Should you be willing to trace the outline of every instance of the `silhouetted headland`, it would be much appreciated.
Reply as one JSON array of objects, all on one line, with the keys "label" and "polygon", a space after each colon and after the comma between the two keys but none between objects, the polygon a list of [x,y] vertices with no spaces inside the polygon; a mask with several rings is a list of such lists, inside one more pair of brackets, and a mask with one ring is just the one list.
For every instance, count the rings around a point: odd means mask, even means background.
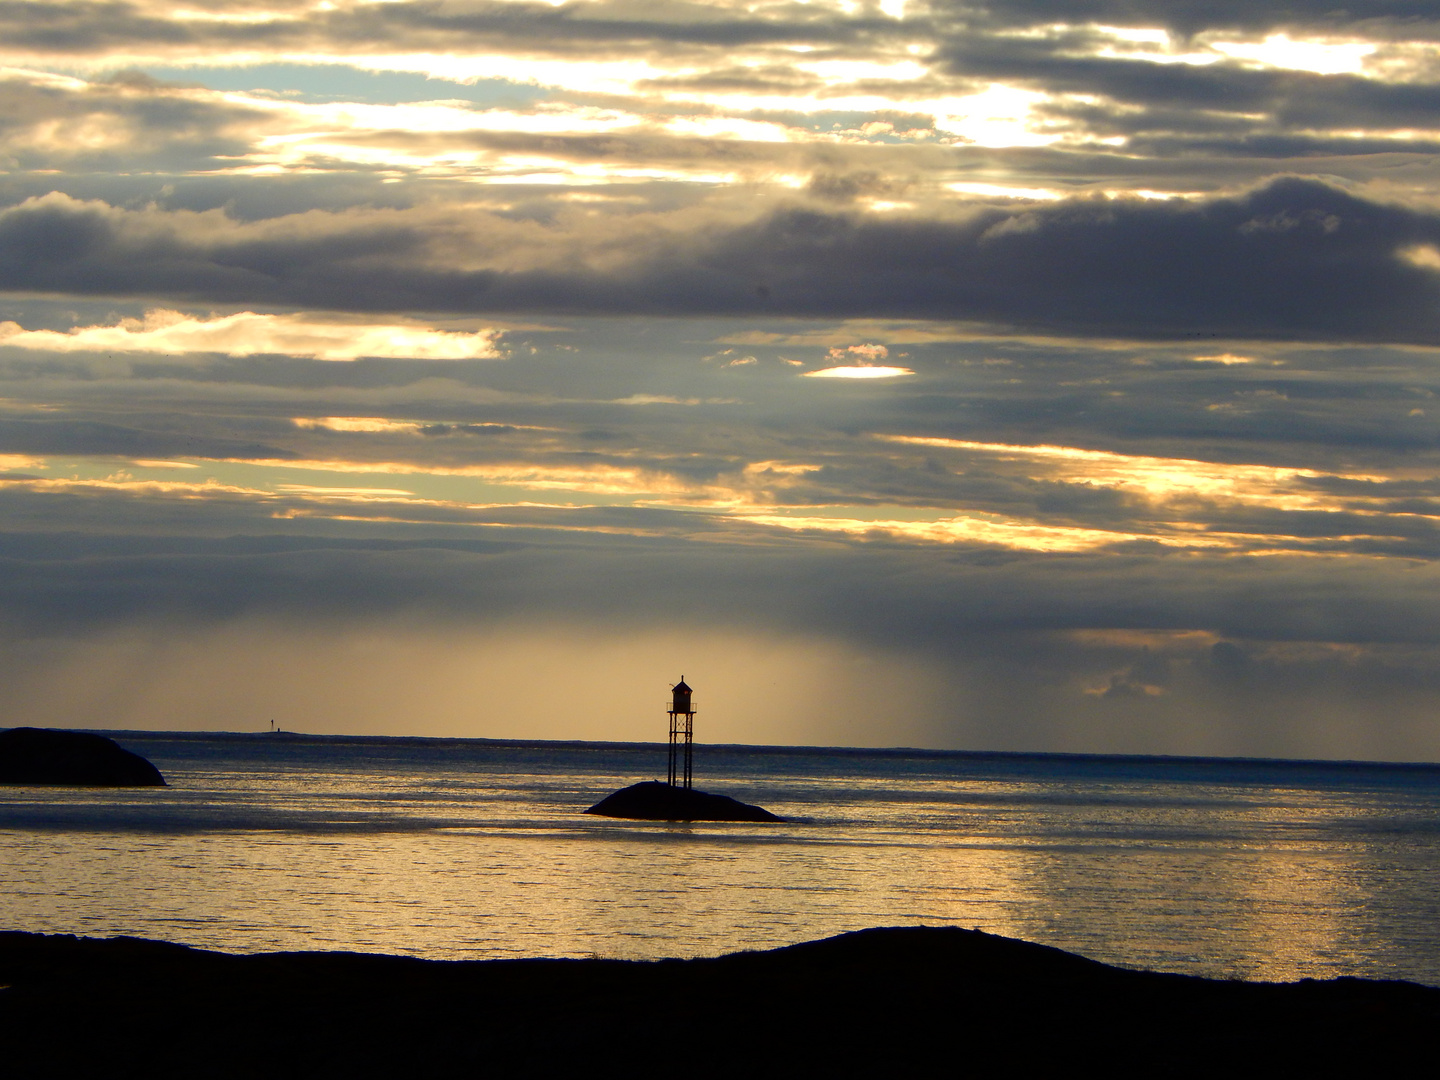
[{"label": "silhouetted headland", "polygon": [[647,781],[619,790],[587,809],[585,813],[620,818],[644,820],[778,822],[785,820],[762,808],[744,803],[727,796],[713,794],[656,781]]},{"label": "silhouetted headland", "polygon": [[20,727],[0,732],[0,783],[21,784],[130,787],[135,786],[167,786],[163,776],[153,764],[143,757],[121,747],[109,738],[91,733]]},{"label": "silhouetted headland", "polygon": [[222,954],[144,940],[0,933],[0,1070],[16,1076],[143,1075],[332,1076],[393,1075],[575,1075],[796,1076],[1079,1075],[1082,1063],[1110,1075],[1390,1075],[1414,1053],[1430,1054],[1440,1018],[1440,988],[1348,978],[1280,984],[1222,981],[1120,969],[1050,948],[969,930],[915,927],[867,930],[771,951],[692,960],[514,960],[451,962],[347,953]]}]

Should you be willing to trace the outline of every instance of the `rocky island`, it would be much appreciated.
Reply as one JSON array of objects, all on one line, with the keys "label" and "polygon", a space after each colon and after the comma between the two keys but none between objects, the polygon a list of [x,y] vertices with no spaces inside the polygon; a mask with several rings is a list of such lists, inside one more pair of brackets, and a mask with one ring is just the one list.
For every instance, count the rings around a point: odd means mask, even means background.
[{"label": "rocky island", "polygon": [[584,813],[618,818],[661,821],[710,821],[783,822],[781,818],[759,807],[743,803],[730,797],[698,791],[692,788],[694,718],[693,691],[683,678],[672,687],[672,698],[668,708],[669,730],[667,782],[645,781],[619,790],[587,809]]},{"label": "rocky island", "polygon": [[713,794],[656,781],[647,781],[619,790],[587,809],[585,813],[611,817],[642,820],[697,821],[783,822],[781,818],[760,807],[744,803],[727,796]]},{"label": "rocky island", "polygon": [[85,732],[19,727],[0,732],[0,783],[15,784],[128,787],[139,786],[167,786],[163,776],[153,764],[142,756],[126,750],[107,737]]}]

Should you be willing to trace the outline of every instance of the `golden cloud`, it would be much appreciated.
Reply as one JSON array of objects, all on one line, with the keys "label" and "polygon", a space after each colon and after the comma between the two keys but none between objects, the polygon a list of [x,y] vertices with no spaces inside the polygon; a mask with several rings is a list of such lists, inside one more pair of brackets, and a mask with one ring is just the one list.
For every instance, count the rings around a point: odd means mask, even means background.
[{"label": "golden cloud", "polygon": [[331,361],[345,361],[365,357],[403,358],[433,360],[489,359],[505,355],[498,344],[502,331],[489,328],[473,332],[442,331],[411,323],[362,323],[309,314],[261,314],[249,311],[205,318],[165,309],[151,309],[141,319],[126,318],[113,325],[77,327],[68,331],[27,330],[13,321],[0,322],[0,346],[52,352],[134,352],[173,355],[215,353],[237,356],[280,354]]}]

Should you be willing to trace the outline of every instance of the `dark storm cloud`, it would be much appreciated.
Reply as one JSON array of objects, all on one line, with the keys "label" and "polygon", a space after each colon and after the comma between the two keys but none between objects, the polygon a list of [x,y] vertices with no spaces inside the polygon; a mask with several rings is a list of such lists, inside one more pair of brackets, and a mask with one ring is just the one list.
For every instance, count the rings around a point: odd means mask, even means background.
[{"label": "dark storm cloud", "polygon": [[[971,727],[935,727],[934,744],[1096,748],[1107,725],[1132,724],[1131,749],[1178,752],[1173,739],[1216,722],[1230,734],[1204,751],[1434,757],[1430,743],[1321,745],[1300,732],[1277,734],[1317,696],[1345,702],[1364,732],[1379,701],[1387,723],[1420,732],[1437,679],[1436,535],[1427,514],[1438,492],[1429,480],[1318,475],[1293,482],[1340,506],[1328,515],[1191,497],[1168,509],[1141,499],[1006,453],[903,446],[866,436],[891,432],[1047,442],[1220,460],[1320,463],[1355,451],[1412,471],[1435,461],[1435,438],[1394,454],[1395,413],[1440,387],[1430,350],[1255,348],[1251,365],[1193,360],[1211,348],[992,340],[891,347],[921,374],[875,387],[801,378],[757,345],[758,363],[730,370],[711,360],[714,337],[755,327],[751,320],[712,324],[596,321],[517,338],[519,360],[499,363],[311,362],[281,358],[203,358],[88,371],[79,355],[58,366],[13,349],[2,394],[104,409],[134,431],[253,432],[252,440],[308,461],[333,456],[339,472],[271,475],[272,491],[234,480],[207,490],[204,469],[161,474],[200,481],[184,491],[106,481],[66,485],[67,466],[46,480],[0,485],[0,633],[15,641],[83,642],[136,633],[185,637],[254,620],[313,640],[335,630],[397,620],[456,634],[534,626],[597,628],[608,637],[647,630],[662,611],[667,630],[818,637],[943,668]],[[1042,524],[1141,529],[1178,522],[1191,536],[1245,529],[1262,550],[1304,547],[1320,557],[1177,554],[1144,542],[1087,554],[1020,552],[980,543],[919,544],[892,535],[857,538],[756,526],[722,512],[653,507],[496,505],[488,492],[470,492],[483,505],[345,500],[344,485],[407,487],[409,475],[363,476],[347,470],[368,459],[435,464],[626,465],[732,483],[748,462],[821,464],[777,492],[787,505],[940,505]],[[387,416],[445,427],[449,435],[297,429],[285,415]],[[731,402],[687,407],[556,399],[555,388],[607,399],[656,390]],[[1251,415],[1206,409],[1253,392],[1270,405]],[[825,346],[777,348],[817,363]],[[337,492],[285,490],[290,482],[333,485]]]},{"label": "dark storm cloud", "polygon": [[[1053,91],[1100,93],[1118,101],[1230,110],[1271,104],[1277,95],[1277,87],[1296,73],[1253,69],[1226,62],[1214,65],[1164,64],[1142,59],[1066,55],[1060,50],[1072,42],[1045,38],[1023,39],[962,35],[938,49],[936,56],[954,75],[1033,82]],[[1312,79],[1324,83],[1325,76]]]},{"label": "dark storm cloud", "polygon": [[[0,668],[13,688],[43,662],[76,653],[57,678],[90,677],[94,643],[135,642],[142,657],[169,640],[206,641],[230,628],[293,644],[308,670],[319,646],[338,633],[403,647],[408,631],[463,643],[469,634],[600,631],[610,642],[652,629],[655,611],[665,612],[665,632],[678,638],[740,632],[750,641],[789,637],[852,646],[849,661],[878,665],[903,654],[912,674],[928,663],[946,674],[945,694],[928,707],[920,745],[1434,759],[1430,701],[1440,682],[1432,574],[1334,573],[1335,563],[1318,560],[1187,561],[1179,568],[1146,558],[976,560],[898,551],[857,553],[798,549],[701,551],[676,541],[553,544],[509,529],[500,539],[396,541],[328,536],[193,538],[0,534]],[[221,636],[225,665],[249,663],[242,641]],[[885,746],[897,741],[886,718],[857,736]],[[413,651],[402,651],[404,676],[421,682],[429,674]],[[1173,618],[1232,631],[1152,630]],[[1336,744],[1336,720],[1343,717],[1351,738]],[[136,678],[133,652],[122,677]]]},{"label": "dark storm cloud", "polygon": [[12,171],[71,169],[82,172],[135,171],[181,171],[228,166],[252,148],[249,139],[231,133],[235,127],[260,120],[261,114],[249,108],[195,99],[182,90],[133,72],[108,81],[92,83],[81,89],[17,78],[0,79],[0,161]]},{"label": "dark storm cloud", "polygon": [[175,541],[64,537],[60,544],[23,535],[0,537],[0,606],[9,621],[57,632],[139,617],[211,620],[302,612],[317,619],[383,615],[409,611],[499,624],[518,617],[638,624],[662,607],[695,622],[757,630],[818,628],[863,643],[942,650],[973,634],[1115,630],[1200,630],[1239,640],[1430,645],[1440,643],[1440,570],[1380,560],[1188,558],[1182,565],[1154,556],[976,557],[945,550],[838,550],[801,545],[697,546],[678,539],[550,538],[509,529],[460,541],[424,535],[397,543],[318,536],[280,541],[262,537]]},{"label": "dark storm cloud", "polygon": [[1059,55],[1053,42],[964,37],[937,52],[954,75],[1024,84],[1053,93],[1100,95],[1119,106],[1140,107],[1178,128],[1215,123],[1215,113],[1244,115],[1253,127],[1255,113],[1267,114],[1281,127],[1377,131],[1431,127],[1440,101],[1440,87],[1426,83],[1390,83],[1353,75],[1258,69],[1234,63],[1203,65],[1157,63],[1149,60]]},{"label": "dark storm cloud", "polygon": [[[1062,467],[1039,460],[1006,461],[1000,453],[895,443],[889,436],[937,437],[997,444],[1044,444],[1235,465],[1260,463],[1332,473],[1293,481],[1334,509],[1404,514],[1386,504],[1431,495],[1414,481],[1397,488],[1340,476],[1387,474],[1402,460],[1415,467],[1435,461],[1440,435],[1432,408],[1440,380],[1430,352],[1404,349],[1307,349],[1214,344],[1021,343],[999,339],[891,347],[895,360],[917,370],[913,377],[868,384],[797,377],[796,372],[826,363],[826,347],[748,346],[757,363],[729,368],[706,339],[755,328],[750,320],[692,323],[588,320],[546,331],[508,331],[510,361],[361,360],[338,363],[272,356],[109,359],[99,354],[50,354],[11,348],[0,363],[0,393],[14,403],[46,403],[45,423],[100,423],[200,440],[186,456],[331,459],[351,467],[404,463],[419,469],[518,466],[563,470],[584,466],[634,470],[687,485],[720,481],[729,489],[765,491],[786,504],[960,508],[1098,528],[1165,527],[1184,517],[1199,526],[1229,513],[1211,500],[1190,499],[1177,510],[1092,484],[1083,464]],[[394,430],[352,431],[294,425],[292,417],[382,417],[403,423]],[[812,471],[790,476],[742,475],[753,462],[804,462]],[[828,340],[865,340],[870,330],[832,328]],[[1251,353],[1251,364],[1203,358],[1230,349]],[[83,445],[48,444],[51,452],[79,453]],[[103,308],[86,323],[116,319]],[[1373,516],[1372,533],[1395,523]],[[807,331],[804,323],[773,323],[791,331]],[[208,450],[206,441],[223,435],[226,444]],[[267,448],[245,454],[239,442]],[[43,324],[40,308],[25,324]]]},{"label": "dark storm cloud", "polygon": [[[775,173],[870,176],[870,193],[880,186],[873,182],[882,171],[887,174],[885,185],[892,193],[908,187],[922,176],[954,167],[956,155],[949,148],[932,145],[854,145],[801,142],[772,142],[676,135],[642,131],[622,131],[599,134],[542,134],[515,130],[453,133],[417,133],[386,130],[352,136],[351,144],[384,152],[439,156],[472,150],[485,151],[486,161],[503,160],[508,155],[522,154],[583,165],[601,163],[613,168],[658,169],[675,166],[704,171],[726,171],[740,178],[762,183]],[[613,200],[616,206],[634,210],[625,200],[638,200],[654,210],[702,198],[695,184],[630,184],[610,183],[591,204],[593,209]],[[547,199],[559,207],[572,192],[554,185],[516,185],[496,189],[496,195],[538,204]]]},{"label": "dark storm cloud", "polygon": [[[10,68],[108,71],[134,64],[225,89],[231,96],[129,73],[88,83],[33,71],[0,81],[0,638],[21,643],[192,633],[254,621],[297,637],[408,619],[460,633],[579,626],[588,639],[679,628],[837,642],[941,672],[957,696],[968,695],[971,731],[945,730],[937,744],[1096,749],[1100,724],[1134,723],[1126,748],[1176,749],[1147,725],[1231,724],[1226,753],[1343,694],[1358,725],[1391,724],[1391,704],[1413,690],[1405,724],[1427,731],[1440,682],[1440,217],[1434,202],[1435,59],[1415,43],[1440,38],[1430,13],[1398,4],[1160,4],[1156,0],[907,5],[908,18],[810,5],[0,1],[0,52]],[[321,361],[279,355],[78,351],[83,340],[138,344],[124,334],[150,308],[186,307],[185,320],[209,322],[242,309],[405,313],[370,322],[476,333],[494,320],[504,346],[490,359]],[[1380,44],[1361,78],[1218,58],[1224,43],[1274,34]],[[999,194],[1045,190],[1218,192],[1181,201],[1080,197],[1052,204]],[[809,379],[799,373],[862,356],[913,371],[901,379]],[[365,74],[363,67],[422,67],[433,54],[436,77]],[[23,335],[24,330],[112,329],[110,336]],[[1294,735],[1283,752],[1314,752],[1322,736]],[[1169,28],[1171,42],[1103,27]],[[4,648],[7,679],[34,653]]]},{"label": "dark storm cloud", "polygon": [[626,18],[632,9],[619,5],[472,2],[459,9],[412,3],[369,5],[325,17],[326,30],[343,41],[391,41],[400,34],[412,46],[420,42],[453,44],[457,38],[551,45],[568,42],[604,45],[666,43],[729,46],[858,41],[876,34],[894,35],[902,32],[895,21],[884,17],[845,17],[829,11],[810,11],[798,6],[786,11],[790,18],[678,3],[667,5],[666,18]]},{"label": "dark storm cloud", "polygon": [[[805,44],[810,60],[828,57],[918,59],[931,67],[924,79],[895,82],[860,78],[850,91],[912,98],[969,92],[995,79],[1052,93],[1099,95],[1107,103],[1059,111],[1073,128],[1093,119],[1095,135],[1120,128],[1137,106],[1174,132],[1206,127],[1218,110],[1260,126],[1294,131],[1429,128],[1438,93],[1433,83],[1258,68],[1226,60],[1214,64],[1158,63],[1143,56],[1095,55],[1113,40],[1092,25],[1166,27],[1179,34],[1201,29],[1257,35],[1278,28],[1381,39],[1392,32],[1417,41],[1433,35],[1440,23],[1420,22],[1401,4],[1352,13],[1323,6],[1252,9],[1248,5],[1173,9],[1161,4],[1095,3],[1071,11],[1044,4],[938,5],[933,18],[921,9],[902,20],[799,6],[753,11],[669,2],[660,10],[623,4],[476,3],[458,6],[408,3],[363,4],[328,10],[264,7],[265,18],[174,19],[167,8],[123,3],[54,4],[0,3],[0,37],[11,50],[72,55],[178,50],[177,55],[203,55],[200,50],[258,50],[327,52],[342,56],[370,50],[446,53],[493,50],[576,59],[611,59],[626,53],[656,59],[675,49],[690,57],[683,71],[636,83],[641,92],[678,89],[775,94],[826,91],[821,79],[782,60],[736,66],[726,49],[776,50]],[[230,15],[248,10],[244,4],[226,8]],[[898,50],[922,42],[919,54]]]},{"label": "dark storm cloud", "polygon": [[209,458],[294,458],[295,453],[262,444],[191,432],[146,430],[101,422],[13,419],[0,419],[0,453],[53,454],[72,456],[94,455],[155,458],[171,456],[191,456]]},{"label": "dark storm cloud", "polygon": [[0,207],[11,206],[58,191],[78,200],[103,202],[115,206],[201,212],[223,209],[228,218],[243,222],[259,221],[318,209],[334,212],[358,206],[370,208],[407,209],[425,196],[436,197],[446,185],[428,184],[423,197],[412,186],[385,183],[379,172],[346,171],[317,174],[236,177],[232,175],[90,173],[62,176],[49,172],[0,174]]},{"label": "dark storm cloud", "polygon": [[114,2],[59,3],[4,0],[0,5],[0,38],[15,46],[22,46],[35,50],[74,54],[106,49],[129,42],[140,42],[171,44],[185,42],[189,37],[183,25],[161,16],[149,15],[138,5]]},{"label": "dark storm cloud", "polygon": [[903,20],[887,18],[867,8],[853,15],[801,5],[754,10],[672,2],[659,9],[625,3],[499,3],[476,0],[463,4],[407,3],[343,5],[322,11],[308,5],[268,4],[209,5],[234,16],[263,11],[267,18],[174,19],[167,6],[116,2],[49,3],[12,0],[0,4],[0,32],[11,48],[79,55],[136,46],[238,48],[362,48],[441,51],[497,45],[567,52],[581,47],[748,46],[811,44],[844,46],[886,37],[904,42],[939,34],[978,36],[986,32],[1090,23],[1128,27],[1163,27],[1183,37],[1208,30],[1260,34],[1281,30],[1335,34],[1360,28],[1369,36],[1403,35],[1412,40],[1435,36],[1435,22],[1405,2],[1367,4],[1362,12],[1340,9],[1329,3],[1260,5],[1237,2],[1172,4],[1100,0],[1076,4],[1013,1],[1000,4],[941,3],[917,7]]},{"label": "dark storm cloud", "polygon": [[[597,444],[590,429],[566,431],[554,421],[585,418],[576,408],[550,410],[550,427],[538,432],[498,423],[417,425],[409,434],[294,428],[275,445],[258,447],[167,432],[163,439],[146,432],[115,433],[113,425],[53,422],[0,443],[0,451],[84,455],[238,458],[243,453],[298,463],[306,473],[250,472],[246,486],[205,489],[203,472],[178,491],[135,484],[68,482],[64,471],[37,486],[15,485],[5,497],[10,520],[105,521],[109,529],[152,528],[163,547],[167,531],[268,530],[292,516],[390,527],[397,515],[413,528],[503,526],[658,535],[765,546],[780,542],[891,548],[909,544],[883,530],[856,541],[817,529],[798,534],[708,509],[704,497],[726,492],[755,501],[753,510],[818,508],[874,506],[883,521],[910,506],[948,517],[960,511],[1051,527],[1106,530],[1112,551],[1141,550],[1147,536],[1188,547],[1216,533],[1233,552],[1295,550],[1432,557],[1440,551],[1439,504],[1420,486],[1317,476],[1278,482],[1285,491],[1271,490],[1244,470],[1227,483],[1224,469],[1194,490],[1152,495],[1143,487],[1149,462],[1133,465],[1135,487],[1088,476],[1084,464],[1055,466],[1000,447],[946,452],[918,446],[911,452],[805,424],[802,405],[791,417],[791,431],[777,433],[763,415],[728,423],[718,415],[673,422],[636,420]],[[516,468],[532,478],[561,477],[584,489],[588,470],[603,487],[608,475],[645,476],[674,508],[698,498],[692,511],[628,506],[505,506],[473,486],[493,474],[503,486]],[[469,469],[470,488],[445,488],[461,502],[408,497],[412,471],[391,463],[408,463],[421,474]],[[1255,499],[1308,490],[1324,508],[1297,510],[1257,504]],[[401,501],[347,496],[350,484],[401,488]],[[981,539],[954,543],[957,558],[977,549],[1001,552]],[[221,426],[216,402],[210,402],[195,430]],[[1205,466],[1181,460],[1173,464],[1171,482]],[[821,461],[799,477],[785,471],[785,461]],[[293,488],[292,480],[315,481],[328,462],[336,468],[312,487]],[[223,420],[229,428],[268,426],[244,417]],[[1292,445],[1266,449],[1304,458],[1306,448]],[[1324,427],[1308,434],[1314,445],[1325,442]]]},{"label": "dark storm cloud", "polygon": [[706,260],[765,283],[771,303],[809,314],[850,312],[994,320],[1015,325],[1117,334],[1343,337],[1436,341],[1436,279],[1396,258],[1397,250],[1440,236],[1440,218],[1368,202],[1315,181],[1282,179],[1245,196],[1194,203],[1084,200],[1017,212],[987,211],[964,223],[890,222],[791,210],[724,237]]},{"label": "dark storm cloud", "polygon": [[[1440,433],[1425,412],[1435,392],[1430,357],[1398,358],[1396,370],[1366,372],[1366,360],[1337,357],[1286,359],[1279,372],[1265,364],[1217,372],[1192,358],[1215,347],[1198,340],[1190,358],[1147,357],[1141,347],[1115,358],[1078,356],[1069,364],[1038,354],[969,378],[976,392],[968,395],[937,387],[931,392],[939,398],[929,407],[911,407],[915,423],[960,438],[979,431],[1000,441],[1042,442],[1229,462],[1260,461],[1293,467],[1361,461],[1377,466],[1397,457],[1426,454],[1440,447]],[[1018,381],[1012,388],[1002,384],[1005,377]]]},{"label": "dark storm cloud", "polygon": [[[1133,132],[1127,143],[1134,152],[1161,158],[1184,156],[1187,161],[1198,155],[1213,155],[1215,165],[1229,159],[1230,168],[1243,175],[1245,158],[1267,163],[1270,172],[1318,168],[1333,172],[1352,173],[1355,164],[1374,177],[1388,168],[1414,166],[1417,158],[1432,157],[1440,153],[1440,144],[1428,139],[1401,139],[1245,133],[1237,130],[1232,138],[1169,135],[1174,126],[1162,123],[1152,126],[1144,116],[1119,120],[1112,128],[1110,119],[1095,122],[1096,131],[1125,127]],[[1146,133],[1160,129],[1168,134]]]},{"label": "dark storm cloud", "polygon": [[[1074,147],[1006,148],[957,147],[952,151],[958,178],[999,176],[1067,191],[1086,184],[1114,192],[1137,188],[1165,192],[1189,193],[1252,186],[1279,175],[1303,173],[1362,184],[1393,182],[1400,174],[1427,188],[1436,163],[1436,143],[1427,139],[1378,138],[1255,131],[1250,124],[1219,116],[1210,127],[1196,120],[1181,126],[1178,134],[1144,110],[1132,112],[1134,133],[1126,116],[1112,109],[1096,108],[1083,123],[1093,126],[1086,138],[1120,134],[1130,140],[1121,152],[1089,142]],[[1065,105],[1061,111],[1085,110],[1084,106]],[[1308,160],[1294,160],[1298,152]]]},{"label": "dark storm cloud", "polygon": [[[776,14],[666,4],[662,15],[624,5],[493,4],[456,8],[399,3],[320,13],[296,6],[266,20],[165,19],[169,9],[108,5],[0,5],[24,32],[0,37],[15,50],[37,33],[62,51],[111,48],[127,13],[136,20],[135,50],[175,48],[193,58],[209,47],[246,49],[245,64],[273,48],[355,55],[373,39],[375,50],[495,51],[589,61],[611,59],[625,50],[665,66],[665,49],[689,50],[674,74],[635,81],[632,94],[556,90],[552,96],[643,113],[654,123],[674,114],[705,115],[727,109],[663,96],[675,90],[764,95],[765,110],[729,105],[730,114],[807,128],[819,139],[835,133],[828,115],[776,112],[776,95],[841,93],[888,97],[913,110],[921,99],[952,100],[996,81],[1062,96],[1034,104],[1036,119],[1070,143],[1046,149],[886,145],[802,146],[624,131],[604,134],[355,130],[336,147],[319,137],[315,153],[291,164],[338,175],[333,182],[312,176],[226,178],[238,217],[274,216],[311,195],[315,206],[334,207],[339,197],[391,206],[453,195],[454,180],[413,173],[377,192],[379,159],[481,152],[469,168],[490,180],[493,163],[508,154],[532,153],[574,162],[692,165],[716,162],[746,181],[767,183],[776,171],[814,172],[820,180],[876,172],[937,183],[976,170],[1023,186],[1101,184],[1192,192],[1242,184],[1296,165],[1361,182],[1390,177],[1434,153],[1435,143],[1411,132],[1429,130],[1440,92],[1418,71],[1399,79],[1259,68],[1226,60],[1207,66],[1094,53],[1115,42],[1097,29],[1074,25],[1021,36],[1000,32],[1025,20],[1058,17],[1041,5],[966,9],[960,22],[911,17],[901,21],[795,8]],[[268,117],[133,73],[80,90],[57,83],[14,90],[8,144],[0,131],[0,159],[13,167],[0,181],[0,200],[41,192],[44,180],[20,170],[70,170],[74,175],[50,182],[52,189],[119,202],[146,187],[137,170],[166,175],[151,182],[149,196],[163,205],[195,205],[166,193],[183,182],[191,195],[199,189],[185,174],[231,169],[250,154],[268,154],[260,140],[300,118]],[[844,58],[927,64],[929,73],[902,82],[866,78],[838,84],[794,65],[787,44],[808,35],[807,60]],[[840,117],[840,129],[882,119],[933,138],[932,117],[883,111]],[[524,193],[518,215],[544,219],[553,190]],[[1163,11],[1121,4],[1120,26],[1166,17]],[[781,59],[737,66],[732,50],[773,48]],[[684,185],[655,183],[635,191],[662,206]],[[45,134],[43,128],[82,122],[107,134],[99,141],[90,132]],[[437,80],[434,99],[469,93]],[[146,37],[156,21],[170,27],[169,36]],[[345,67],[350,81],[372,78]],[[1128,141],[1115,148],[1099,141],[1118,137]],[[906,198],[933,199],[933,188]],[[900,48],[928,42],[918,54]]]},{"label": "dark storm cloud", "polygon": [[0,4],[0,35],[10,48],[79,55],[143,46],[298,49],[308,48],[362,48],[446,52],[489,45],[558,52],[600,47],[715,46],[727,47],[819,42],[846,43],[899,30],[895,21],[883,18],[846,18],[834,13],[792,9],[793,20],[679,3],[668,5],[667,17],[637,18],[626,5],[475,2],[455,6],[426,3],[362,4],[324,11],[311,8],[277,13],[273,4],[262,8],[271,18],[199,20],[166,18],[169,9],[130,3],[30,3],[12,0]]},{"label": "dark storm cloud", "polygon": [[607,271],[556,266],[556,251],[586,249],[585,224],[546,229],[487,226],[482,216],[465,223],[502,265],[527,251],[537,270],[446,269],[436,255],[464,238],[463,226],[384,216],[310,215],[257,233],[229,222],[148,212],[132,213],[62,198],[37,200],[0,213],[0,288],[359,310],[779,315],[950,318],[1079,334],[1440,341],[1440,281],[1434,271],[1404,260],[1402,251],[1440,241],[1440,216],[1373,202],[1316,181],[1283,178],[1245,195],[1201,201],[1079,200],[1019,209],[981,207],[960,219],[885,218],[798,207],[779,209],[741,226],[700,225],[687,232],[606,237]]},{"label": "dark storm cloud", "polygon": [[1362,25],[1372,34],[1393,27],[1409,36],[1421,37],[1435,25],[1409,0],[1378,0],[1359,9],[1338,6],[1328,0],[1258,4],[1240,0],[1179,0],[1080,0],[1074,3],[1051,0],[1005,0],[999,3],[973,3],[968,0],[932,0],[931,11],[997,28],[1090,23],[1129,27],[1163,27],[1183,36],[1206,30],[1229,30],[1263,33],[1288,29],[1333,32]]}]

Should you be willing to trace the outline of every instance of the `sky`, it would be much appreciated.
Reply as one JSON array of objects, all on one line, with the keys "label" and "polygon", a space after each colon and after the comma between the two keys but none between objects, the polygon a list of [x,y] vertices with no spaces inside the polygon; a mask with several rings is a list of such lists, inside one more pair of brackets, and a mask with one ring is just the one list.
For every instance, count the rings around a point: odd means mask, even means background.
[{"label": "sky", "polygon": [[1075,2],[530,0],[2,0],[0,26],[0,723],[96,727],[532,738],[663,739],[670,683],[695,686],[698,741],[1440,761],[1440,13],[1412,3]]}]

